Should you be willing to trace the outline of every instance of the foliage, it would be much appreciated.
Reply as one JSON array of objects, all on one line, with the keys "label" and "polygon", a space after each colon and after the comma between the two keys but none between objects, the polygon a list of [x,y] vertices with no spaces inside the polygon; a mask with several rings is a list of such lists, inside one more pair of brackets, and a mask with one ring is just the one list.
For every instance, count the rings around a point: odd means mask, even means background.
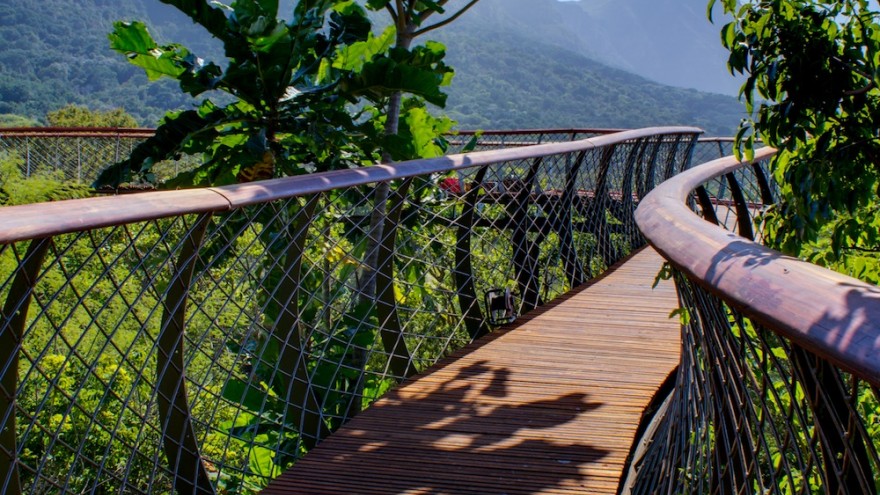
[{"label": "foliage", "polygon": [[[378,149],[385,149],[397,158],[413,158],[413,147],[394,139],[384,140],[382,128],[387,109],[384,104],[389,95],[405,92],[440,106],[446,101],[439,87],[449,81],[452,71],[442,63],[445,52],[441,44],[431,43],[413,48],[391,47],[393,28],[376,37],[364,9],[352,1],[303,1],[295,4],[292,21],[277,19],[278,3],[268,0],[256,2],[235,1],[229,7],[200,0],[168,1],[224,44],[227,63],[225,70],[217,63],[204,60],[180,44],[159,45],[141,22],[117,22],[110,38],[112,47],[144,70],[149,78],[169,77],[178,81],[181,90],[197,98],[211,92],[227,93],[231,102],[225,105],[206,98],[197,109],[168,114],[154,136],[135,150],[130,159],[106,170],[96,181],[97,186],[113,186],[134,180],[156,181],[151,171],[153,163],[183,152],[207,156],[204,165],[171,181],[168,186],[224,184],[368,164],[376,160]],[[438,124],[427,119],[423,128],[430,130]]]},{"label": "foliage", "polygon": [[70,104],[60,109],[48,112],[46,118],[48,125],[58,127],[106,127],[129,128],[138,127],[138,122],[134,117],[121,108],[117,108],[110,110],[91,110],[84,106]]},{"label": "foliage", "polygon": [[[158,45],[142,22],[117,22],[110,38],[112,48],[126,55],[131,63],[144,69],[150,79],[169,77],[178,81],[181,90],[197,97],[209,91],[224,91],[235,99],[223,106],[207,99],[197,109],[167,114],[155,136],[137,148],[129,159],[103,172],[96,181],[97,186],[113,186],[138,178],[154,183],[151,171],[153,163],[182,152],[206,155],[205,164],[173,184],[223,184],[274,177],[277,170],[291,176],[314,168],[327,169],[353,154],[344,137],[355,132],[358,126],[344,108],[344,103],[330,90],[337,82],[318,73],[323,60],[334,55],[338,46],[367,38],[369,25],[361,9],[349,1],[331,6],[331,2],[299,2],[292,21],[285,23],[277,19],[278,2],[235,2],[229,7],[198,1],[169,1],[224,44],[228,65],[225,70],[213,62],[205,61],[180,44]],[[324,30],[327,16],[331,19],[329,29]]]},{"label": "foliage", "polygon": [[729,64],[731,70],[744,73],[749,77],[740,91],[753,117],[743,122],[738,137],[747,154],[757,138],[780,150],[772,165],[775,177],[781,186],[783,202],[766,214],[768,241],[785,252],[844,269],[852,256],[862,259],[849,268],[854,275],[878,282],[877,252],[880,247],[880,223],[878,195],[880,155],[880,86],[880,26],[877,12],[868,0],[766,0],[739,4],[733,0],[723,0],[724,10],[734,15],[734,21],[722,27],[722,41],[730,51]]},{"label": "foliage", "polygon": [[27,178],[22,170],[24,161],[20,158],[0,152],[0,206],[29,204],[30,203],[77,198],[89,197],[89,189],[85,185],[73,182],[64,181],[60,174],[52,171],[38,171]]},{"label": "foliage", "polygon": [[[868,0],[763,0],[740,3],[734,0],[721,0],[722,9],[735,18],[721,29],[722,44],[730,51],[728,63],[731,70],[748,76],[740,92],[750,116],[741,123],[735,150],[750,159],[758,140],[779,150],[770,166],[781,193],[780,201],[764,214],[764,241],[775,248],[874,283],[880,282],[878,191],[880,90],[877,86],[880,40],[878,16]],[[789,412],[794,404],[819,401],[815,398],[805,400],[807,380],[822,380],[820,372],[796,372],[800,365],[788,342],[770,333],[762,338],[779,369],[768,373],[763,350],[746,356],[747,365],[771,387],[773,400],[766,402],[771,419],[786,424],[794,423]],[[780,479],[776,488],[786,493],[833,491],[838,480],[820,474],[820,470],[803,470],[798,467],[789,479]],[[874,419],[866,411],[877,410],[877,398],[867,382],[852,387],[853,400],[865,420]],[[823,428],[822,412],[812,411],[818,416],[794,429],[793,442],[801,451],[813,448],[810,427]],[[760,460],[763,464],[800,466],[785,445],[770,444],[769,458]],[[877,429],[869,423],[867,441],[877,443]],[[751,339],[758,335],[749,322],[743,328]],[[837,377],[847,384],[852,379],[842,374]],[[710,0],[708,7],[710,12],[718,0]],[[871,469],[859,459],[854,464]]]},{"label": "foliage", "polygon": [[139,124],[153,126],[166,109],[185,106],[192,100],[178,92],[169,84],[146,85],[146,78],[107,49],[105,34],[110,27],[110,20],[146,15],[144,2],[131,0],[116,2],[102,1],[42,0],[38,9],[33,8],[33,3],[26,0],[5,0],[0,6],[0,113],[13,113],[41,121],[47,113],[72,103],[105,110],[121,106],[137,118]]},{"label": "foliage", "polygon": [[25,116],[14,114],[0,114],[0,128],[5,127],[33,127],[38,125],[38,122],[34,119]]},{"label": "foliage", "polygon": [[[173,273],[172,262],[177,245],[167,243],[167,238],[181,239],[186,231],[186,219],[174,219],[140,225],[135,229],[118,228],[92,232],[88,235],[67,234],[53,238],[56,249],[48,254],[34,297],[42,310],[28,327],[22,339],[21,389],[16,402],[26,422],[19,422],[18,436],[22,446],[20,461],[40,471],[25,470],[22,481],[29,493],[56,493],[59,480],[66,482],[68,491],[85,493],[103,485],[141,491],[148,485],[161,492],[170,492],[170,480],[149,459],[160,459],[162,441],[156,421],[154,378],[145,370],[156,370],[155,336],[159,335],[162,293]],[[232,467],[248,463],[241,440],[211,428],[200,436],[204,452]],[[222,425],[236,419],[237,405],[193,400],[192,415],[202,425],[210,419]],[[210,321],[195,317],[190,328],[208,343],[217,338],[216,321],[229,321],[233,308],[220,308]],[[187,372],[200,379],[214,366],[230,367],[229,357],[197,355],[187,358]],[[0,272],[14,275],[17,261],[12,249],[0,252]],[[219,486],[240,482],[228,473],[217,473]],[[205,390],[214,397],[219,395],[220,385],[206,380]],[[206,288],[197,286],[193,290],[197,296]],[[229,270],[228,265],[218,265],[217,271]],[[82,462],[86,459],[101,459],[98,463]]]}]

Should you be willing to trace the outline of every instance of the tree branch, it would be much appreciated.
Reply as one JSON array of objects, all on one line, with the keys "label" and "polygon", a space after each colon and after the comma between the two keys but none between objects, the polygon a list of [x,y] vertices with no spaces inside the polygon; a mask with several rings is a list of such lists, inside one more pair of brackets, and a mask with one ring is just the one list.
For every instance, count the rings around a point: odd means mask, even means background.
[{"label": "tree branch", "polygon": [[395,26],[397,26],[398,22],[398,15],[394,8],[391,6],[390,2],[385,5],[385,6],[391,17]]},{"label": "tree branch", "polygon": [[416,37],[433,30],[437,29],[446,25],[454,21],[477,3],[480,0],[471,0],[468,4],[463,7],[457,12],[451,16],[430,26],[418,30],[413,33],[413,36]]},{"label": "tree branch", "polygon": [[868,84],[865,86],[856,90],[844,91],[844,95],[849,96],[854,96],[866,93],[877,86],[874,79],[870,74],[864,72],[858,68],[837,57],[832,57],[831,61],[836,63],[851,71],[853,73],[867,80]]},{"label": "tree branch", "polygon": [[872,80],[865,86],[856,90],[844,91],[844,95],[849,96],[855,96],[867,93],[867,92],[876,87],[876,83]]},{"label": "tree branch", "polygon": [[855,246],[845,246],[841,248],[844,250],[860,252],[867,253],[880,253],[880,248],[870,248]]},{"label": "tree branch", "polygon": [[[408,0],[405,15],[401,13],[401,17],[411,20],[414,18],[415,7],[416,1],[414,0]],[[401,0],[398,0],[398,4],[401,4]],[[398,10],[402,9],[401,5]]]},{"label": "tree branch", "polygon": [[[426,19],[436,11],[434,10],[425,10],[418,14],[413,16],[413,21],[415,25],[420,25]],[[440,0],[436,2],[437,7],[442,9],[444,5],[449,1],[447,0]]]}]

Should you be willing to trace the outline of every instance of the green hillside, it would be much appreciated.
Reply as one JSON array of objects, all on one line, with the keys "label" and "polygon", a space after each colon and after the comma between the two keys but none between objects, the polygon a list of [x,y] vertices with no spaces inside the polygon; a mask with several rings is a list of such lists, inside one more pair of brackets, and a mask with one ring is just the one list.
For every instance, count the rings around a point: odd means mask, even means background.
[{"label": "green hillside", "polygon": [[450,63],[456,70],[456,77],[451,88],[447,112],[465,128],[579,127],[640,127],[658,125],[693,125],[703,128],[711,135],[732,135],[743,115],[743,105],[732,97],[666,86],[594,61],[562,48],[527,41],[513,33],[484,31],[476,32],[456,31],[441,38],[447,43]]},{"label": "green hillside", "polygon": [[[732,98],[664,86],[591,60],[578,51],[561,46],[559,36],[545,44],[534,36],[540,32],[549,33],[554,17],[572,9],[553,0],[484,0],[486,7],[478,8],[437,36],[449,46],[448,59],[457,72],[446,111],[468,128],[559,127],[579,126],[634,127],[650,125],[688,124],[703,127],[711,134],[731,134],[740,118],[741,105]],[[106,36],[115,20],[145,19],[159,40],[181,42],[206,58],[216,58],[219,49],[182,14],[156,0],[41,0],[39,8],[24,0],[5,0],[0,6],[0,114],[15,114],[42,120],[47,112],[73,102],[96,109],[123,107],[145,125],[154,125],[166,110],[185,107],[194,103],[168,81],[149,84],[140,70],[127,64],[121,56],[109,49]],[[499,15],[499,5],[507,5],[506,16],[516,16],[518,9],[533,13],[540,3],[548,8],[544,19],[534,22],[539,31],[522,30],[523,22]]]},{"label": "green hillside", "polygon": [[[144,125],[154,125],[167,110],[191,104],[192,100],[181,93],[171,81],[149,83],[141,70],[129,64],[109,47],[107,36],[115,20],[151,19],[141,0],[40,0],[38,4],[27,0],[4,0],[0,5],[0,114],[16,114],[42,120],[47,112],[74,103],[104,110],[122,106]],[[159,34],[178,34],[181,17],[166,17],[162,25],[153,24]],[[145,0],[163,7],[152,11],[173,10],[157,1]]]},{"label": "green hillside", "polygon": [[726,21],[719,5],[715,6],[714,25],[706,19],[706,0],[589,0],[560,2],[555,0],[481,0],[468,15],[457,23],[457,27],[468,30],[492,29],[515,33],[531,41],[566,48],[607,65],[637,74],[663,84],[731,95],[736,95],[743,80],[730,75],[726,67],[727,53],[720,43],[720,28]]}]

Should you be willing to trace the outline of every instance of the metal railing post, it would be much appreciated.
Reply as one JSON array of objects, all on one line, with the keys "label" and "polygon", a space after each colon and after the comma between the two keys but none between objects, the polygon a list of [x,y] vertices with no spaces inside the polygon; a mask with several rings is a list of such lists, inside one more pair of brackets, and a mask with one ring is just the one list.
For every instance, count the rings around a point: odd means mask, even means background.
[{"label": "metal railing post", "polygon": [[31,241],[27,251],[19,266],[2,311],[2,321],[4,327],[0,327],[0,362],[2,366],[0,373],[0,492],[10,495],[21,494],[18,464],[16,410],[17,395],[19,384],[19,355],[28,318],[28,311],[43,261],[52,243],[51,237]]},{"label": "metal railing post", "polygon": [[184,344],[187,302],[199,250],[211,219],[211,213],[200,216],[187,235],[180,253],[176,272],[169,286],[165,302],[160,335],[157,340],[158,349],[156,394],[159,407],[163,445],[173,479],[174,490],[180,495],[214,495],[214,490],[207,471],[201,460],[186,391]]},{"label": "metal railing post", "polygon": [[403,332],[399,316],[394,284],[394,259],[396,252],[395,245],[402,212],[405,205],[408,192],[412,184],[412,179],[405,179],[396,190],[391,190],[388,199],[390,206],[386,215],[383,237],[380,241],[377,260],[376,287],[377,314],[382,342],[385,350],[389,355],[389,368],[394,375],[402,378],[409,377],[417,371],[412,365],[412,357],[403,336]]}]

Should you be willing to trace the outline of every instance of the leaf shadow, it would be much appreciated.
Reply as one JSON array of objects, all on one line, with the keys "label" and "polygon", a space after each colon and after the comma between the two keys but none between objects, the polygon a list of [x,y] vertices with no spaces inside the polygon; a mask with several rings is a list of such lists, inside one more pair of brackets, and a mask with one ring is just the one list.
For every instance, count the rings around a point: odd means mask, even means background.
[{"label": "leaf shadow", "polygon": [[[587,393],[555,393],[552,387],[534,381],[527,390],[518,385],[514,392],[512,370],[479,361],[462,367],[450,379],[431,374],[419,378],[427,382],[418,387],[401,386],[354,419],[272,484],[265,493],[296,493],[375,493],[441,495],[537,493],[556,488],[581,488],[587,481],[586,468],[607,458],[610,451],[586,443],[570,434],[575,420],[596,410],[603,403],[590,401]],[[523,375],[520,379],[537,379]]]}]

